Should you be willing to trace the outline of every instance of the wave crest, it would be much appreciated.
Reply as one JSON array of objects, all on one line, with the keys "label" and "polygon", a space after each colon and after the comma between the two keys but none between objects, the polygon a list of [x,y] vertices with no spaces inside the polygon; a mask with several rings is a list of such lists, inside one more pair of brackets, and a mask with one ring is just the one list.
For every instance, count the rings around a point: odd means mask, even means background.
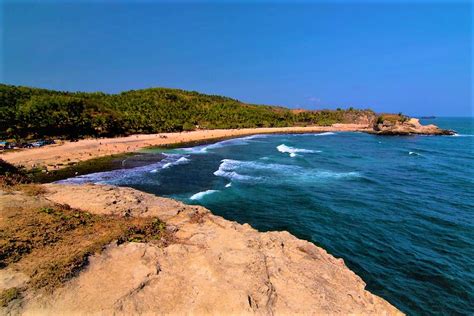
[{"label": "wave crest", "polygon": [[193,200],[199,200],[203,198],[204,196],[209,195],[220,191],[216,190],[206,190],[197,193],[193,195],[188,199]]},{"label": "wave crest", "polygon": [[331,178],[335,179],[348,178],[357,178],[361,177],[361,174],[358,172],[343,172],[323,171],[319,171],[314,174],[316,178]]},{"label": "wave crest", "polygon": [[246,145],[250,143],[250,141],[255,139],[268,137],[268,135],[260,134],[255,134],[257,135],[252,135],[244,137],[236,138],[225,140],[207,145],[203,145],[194,147],[184,148],[181,150],[195,154],[205,154],[210,150],[230,146],[242,145]]},{"label": "wave crest", "polygon": [[284,144],[282,144],[276,147],[279,152],[283,153],[287,153],[291,156],[289,157],[296,157],[297,155],[297,153],[318,153],[322,151],[316,150],[318,151],[313,150],[303,149],[291,147]]},{"label": "wave crest", "polygon": [[450,136],[455,137],[473,137],[474,135],[468,134],[460,134],[456,133]]},{"label": "wave crest", "polygon": [[247,181],[253,180],[257,180],[260,178],[240,174],[235,171],[238,167],[242,165],[243,162],[237,160],[227,159],[223,159],[218,169],[213,173],[214,175],[230,179],[230,180]]},{"label": "wave crest", "polygon": [[176,165],[188,163],[190,160],[184,156],[175,154],[163,154],[165,158],[155,163],[128,169],[119,169],[88,174],[78,176],[57,181],[55,183],[80,184],[88,183],[105,184],[142,183],[149,183],[155,185],[159,183],[158,179],[144,177],[144,174],[151,173],[156,173],[166,168]]},{"label": "wave crest", "polygon": [[162,169],[166,169],[172,166],[185,164],[189,162],[191,160],[185,157],[182,157],[177,160],[177,161],[165,163],[162,167]]},{"label": "wave crest", "polygon": [[331,132],[321,132],[323,133],[318,133],[314,135],[316,136],[323,136],[334,135],[337,133]]}]

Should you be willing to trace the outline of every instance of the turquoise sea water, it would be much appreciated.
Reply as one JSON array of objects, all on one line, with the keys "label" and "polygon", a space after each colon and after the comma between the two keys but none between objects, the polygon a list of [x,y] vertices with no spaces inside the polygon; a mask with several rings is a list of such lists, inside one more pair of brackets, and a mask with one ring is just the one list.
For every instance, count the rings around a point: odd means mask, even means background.
[{"label": "turquoise sea water", "polygon": [[99,173],[66,180],[70,182],[103,182],[126,186],[204,206],[227,219],[250,224],[261,231],[274,230],[286,230],[297,236],[311,241],[340,258],[367,283],[367,289],[383,297],[407,314],[474,314],[474,122],[472,118],[439,118],[423,122],[457,130],[458,136],[377,136],[360,133],[333,133],[294,135],[257,135],[189,148],[164,151],[168,155],[163,161],[139,168]]}]

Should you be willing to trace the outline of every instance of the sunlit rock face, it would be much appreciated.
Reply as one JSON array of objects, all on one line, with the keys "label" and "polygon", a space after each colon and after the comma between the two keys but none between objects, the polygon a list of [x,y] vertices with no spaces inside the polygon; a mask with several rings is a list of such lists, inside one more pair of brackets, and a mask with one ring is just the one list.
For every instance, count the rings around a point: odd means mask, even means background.
[{"label": "sunlit rock face", "polygon": [[365,290],[365,283],[354,273],[346,267],[343,260],[334,257],[312,243],[298,239],[287,232],[259,232],[246,224],[242,225],[214,215],[204,207],[187,205],[127,188],[119,188],[103,185],[48,185],[47,199],[56,203],[65,203],[75,208],[84,208],[93,213],[122,215],[117,210],[117,205],[128,208],[127,216],[157,216],[166,221],[167,227],[174,235],[174,241],[166,247],[159,247],[153,244],[129,242],[119,245],[111,244],[104,251],[89,258],[89,265],[75,277],[49,295],[31,295],[18,312],[28,314],[83,314],[94,313],[117,314],[264,314],[351,314],[394,315],[401,314],[398,310],[383,299]]},{"label": "sunlit rock face", "polygon": [[407,135],[411,134],[434,135],[453,135],[456,133],[454,131],[441,129],[435,125],[432,124],[428,125],[424,125],[420,124],[419,119],[411,118],[405,121],[399,121],[383,120],[383,122],[374,124],[374,129],[375,133],[382,135]]}]

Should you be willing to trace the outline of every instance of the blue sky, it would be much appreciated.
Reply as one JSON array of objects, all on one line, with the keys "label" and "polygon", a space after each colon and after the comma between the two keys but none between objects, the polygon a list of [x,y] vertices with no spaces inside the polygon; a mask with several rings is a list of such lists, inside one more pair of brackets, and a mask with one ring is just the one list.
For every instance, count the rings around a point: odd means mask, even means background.
[{"label": "blue sky", "polygon": [[103,91],[113,93],[125,90],[159,86],[180,88],[228,96],[247,102],[314,109],[344,107],[368,107],[381,112],[401,112],[412,115],[437,115],[460,116],[472,115],[472,61],[472,2],[359,2],[355,1],[288,3],[259,2],[205,3],[183,2],[179,3],[90,1],[30,2],[4,1],[2,11],[2,58],[1,79],[3,83],[76,91]]}]

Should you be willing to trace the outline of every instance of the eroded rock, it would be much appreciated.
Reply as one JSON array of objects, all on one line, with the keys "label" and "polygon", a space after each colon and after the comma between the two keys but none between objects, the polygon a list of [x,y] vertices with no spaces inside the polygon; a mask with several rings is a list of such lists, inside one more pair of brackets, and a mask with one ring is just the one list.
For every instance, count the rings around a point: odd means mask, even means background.
[{"label": "eroded rock", "polygon": [[[246,224],[242,225],[214,215],[202,207],[190,206],[168,199],[158,197],[131,189],[99,185],[48,185],[47,199],[57,203],[66,203],[73,207],[97,213],[120,214],[120,208],[126,206],[132,216],[158,216],[173,228],[176,242],[164,248],[148,243],[125,243],[119,246],[111,245],[101,253],[91,257],[89,265],[77,276],[47,296],[30,296],[24,303],[20,312],[26,314],[204,314],[356,314],[393,315],[401,313],[383,299],[365,290],[365,283],[355,274],[346,267],[342,259],[337,259],[312,243],[298,239],[287,232],[271,232],[261,233]],[[113,205],[112,200],[119,201]]]},{"label": "eroded rock", "polygon": [[374,133],[381,135],[409,135],[413,134],[430,135],[453,135],[456,133],[454,131],[441,129],[435,125],[432,124],[428,125],[423,125],[418,121],[420,120],[415,118],[411,118],[404,121],[395,121],[385,120],[382,122],[374,125]]}]

